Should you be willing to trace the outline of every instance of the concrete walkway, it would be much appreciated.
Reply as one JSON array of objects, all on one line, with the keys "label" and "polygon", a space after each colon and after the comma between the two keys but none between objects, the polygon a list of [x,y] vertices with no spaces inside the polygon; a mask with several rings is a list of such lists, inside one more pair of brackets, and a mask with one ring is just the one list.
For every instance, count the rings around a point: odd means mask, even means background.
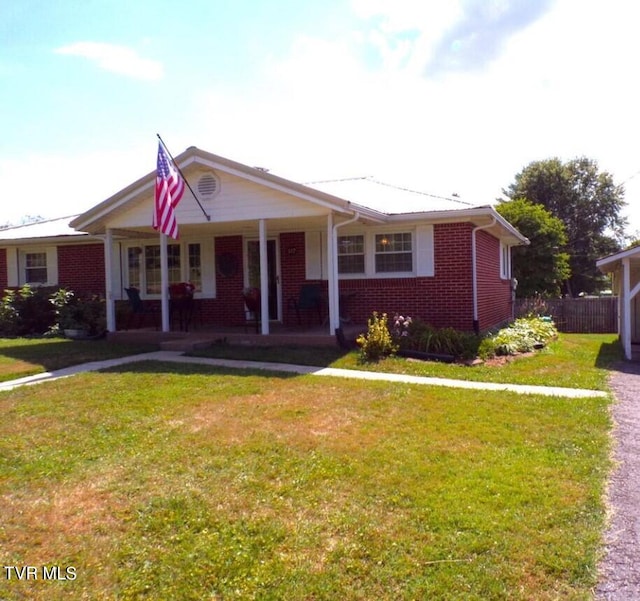
[{"label": "concrete walkway", "polygon": [[601,391],[556,387],[467,381],[450,379],[332,368],[327,368],[277,363],[206,358],[185,356],[179,351],[157,351],[154,352],[83,364],[0,383],[0,390],[12,390],[20,386],[31,385],[72,376],[76,374],[113,367],[135,362],[151,360],[196,364],[237,369],[252,369],[291,373],[303,375],[325,376],[378,381],[449,387],[475,390],[506,391],[520,393],[574,398],[587,397],[605,397],[608,393]]}]

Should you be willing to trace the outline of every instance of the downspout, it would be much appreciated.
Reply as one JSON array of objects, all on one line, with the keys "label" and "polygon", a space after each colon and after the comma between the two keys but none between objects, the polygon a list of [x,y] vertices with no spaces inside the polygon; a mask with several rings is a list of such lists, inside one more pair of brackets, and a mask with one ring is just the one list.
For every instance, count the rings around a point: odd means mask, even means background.
[{"label": "downspout", "polygon": [[338,268],[337,245],[337,232],[339,228],[350,224],[360,219],[360,213],[356,210],[353,216],[345,221],[333,225],[332,238],[330,242],[333,248],[332,257],[333,263],[330,267],[330,276],[334,278],[333,295],[333,301],[329,306],[333,306],[334,312],[333,317],[330,313],[330,321],[331,335],[340,327],[339,287],[338,284]]},{"label": "downspout", "polygon": [[472,284],[473,306],[473,329],[476,334],[480,334],[478,311],[478,296],[477,273],[477,261],[476,238],[476,232],[482,230],[487,229],[493,226],[498,222],[494,216],[491,223],[483,226],[477,226],[472,231]]}]

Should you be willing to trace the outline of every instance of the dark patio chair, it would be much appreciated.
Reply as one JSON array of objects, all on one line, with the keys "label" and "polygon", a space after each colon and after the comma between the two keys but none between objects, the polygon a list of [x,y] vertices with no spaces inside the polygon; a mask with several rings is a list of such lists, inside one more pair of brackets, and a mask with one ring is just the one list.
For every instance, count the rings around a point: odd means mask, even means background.
[{"label": "dark patio chair", "polygon": [[189,327],[191,326],[196,309],[196,302],[194,298],[195,287],[189,283],[178,283],[169,286],[169,308],[170,322],[171,324],[177,315],[180,331],[189,331]]},{"label": "dark patio chair", "polygon": [[252,317],[255,322],[255,329],[256,333],[259,333],[260,316],[261,306],[261,294],[259,288],[250,288],[243,291],[243,297],[245,308],[245,317],[246,315],[245,325],[248,321],[248,317]]},{"label": "dark patio chair", "polygon": [[129,330],[136,316],[138,320],[137,328],[141,328],[145,321],[147,315],[151,316],[154,326],[158,329],[158,312],[156,307],[144,303],[141,298],[139,290],[135,287],[125,288],[129,303],[130,312],[125,329]]},{"label": "dark patio chair", "polygon": [[[304,284],[301,288],[297,299],[293,298],[289,299],[288,304],[289,308],[295,310],[297,317],[298,323],[301,324],[301,312],[305,311],[318,314],[319,323],[323,323],[323,312],[325,304],[324,294],[322,288],[319,284]],[[310,316],[308,320],[310,323]]]}]

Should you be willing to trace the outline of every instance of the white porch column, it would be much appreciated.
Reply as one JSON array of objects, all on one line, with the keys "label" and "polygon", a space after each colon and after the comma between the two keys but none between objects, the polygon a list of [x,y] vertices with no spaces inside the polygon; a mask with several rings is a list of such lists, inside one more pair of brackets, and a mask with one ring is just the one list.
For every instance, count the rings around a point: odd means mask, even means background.
[{"label": "white porch column", "polygon": [[259,219],[259,244],[260,266],[260,280],[261,302],[261,334],[265,335],[269,335],[269,300],[268,298],[269,290],[268,264],[266,223],[265,219]]},{"label": "white porch column", "polygon": [[621,308],[623,312],[621,333],[622,343],[624,349],[625,357],[630,361],[632,357],[631,348],[631,311],[630,278],[630,261],[628,257],[622,260],[623,274]]},{"label": "white porch column", "polygon": [[339,318],[339,294],[337,270],[337,236],[333,225],[333,214],[329,213],[327,217],[327,252],[328,272],[327,276],[328,280],[329,323],[329,334],[333,335],[336,329],[340,327]]},{"label": "white porch column", "polygon": [[105,291],[106,313],[106,327],[109,332],[116,332],[115,306],[115,302],[112,283],[113,279],[112,271],[113,265],[112,257],[113,255],[113,233],[111,229],[107,228],[104,240],[105,270]]},{"label": "white porch column", "polygon": [[169,332],[170,328],[169,317],[169,312],[168,289],[169,284],[168,269],[168,248],[167,235],[160,233],[160,251],[161,273],[161,305],[162,327],[162,332]]}]

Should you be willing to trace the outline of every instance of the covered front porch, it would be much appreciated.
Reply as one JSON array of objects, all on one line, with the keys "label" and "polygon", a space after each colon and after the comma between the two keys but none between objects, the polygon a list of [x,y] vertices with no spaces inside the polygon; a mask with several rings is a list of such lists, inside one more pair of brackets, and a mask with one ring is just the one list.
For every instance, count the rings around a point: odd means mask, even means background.
[{"label": "covered front porch", "polygon": [[366,325],[347,324],[341,327],[342,341],[335,335],[329,335],[323,326],[307,327],[286,326],[272,323],[268,337],[249,327],[238,326],[232,327],[199,326],[188,331],[175,330],[167,332],[151,327],[108,332],[108,339],[112,341],[157,344],[160,349],[186,351],[208,347],[215,344],[224,344],[246,346],[314,346],[319,347],[344,345],[345,348],[355,347],[355,341],[359,334],[366,331]]},{"label": "covered front porch", "polygon": [[[342,322],[341,302],[338,278],[337,240],[344,226],[357,223],[368,226],[383,223],[383,214],[364,208],[356,208],[348,202],[194,148],[190,148],[175,159],[197,192],[198,199],[186,192],[176,210],[180,239],[169,239],[151,228],[151,217],[154,200],[155,171],[149,174],[72,221],[73,228],[103,238],[106,280],[107,329],[113,333],[132,327],[118,314],[125,311],[128,303],[137,302],[139,311],[156,312],[161,333],[167,334],[180,328],[172,319],[176,304],[171,297],[171,287],[181,284],[193,287],[193,307],[203,326],[216,328],[243,327],[259,316],[259,335],[270,336],[274,328],[307,325],[322,327],[323,335],[333,339]],[[321,300],[315,308],[318,315],[300,315],[298,302],[305,287],[312,286]],[[254,307],[247,301],[247,290],[258,291]]]}]

